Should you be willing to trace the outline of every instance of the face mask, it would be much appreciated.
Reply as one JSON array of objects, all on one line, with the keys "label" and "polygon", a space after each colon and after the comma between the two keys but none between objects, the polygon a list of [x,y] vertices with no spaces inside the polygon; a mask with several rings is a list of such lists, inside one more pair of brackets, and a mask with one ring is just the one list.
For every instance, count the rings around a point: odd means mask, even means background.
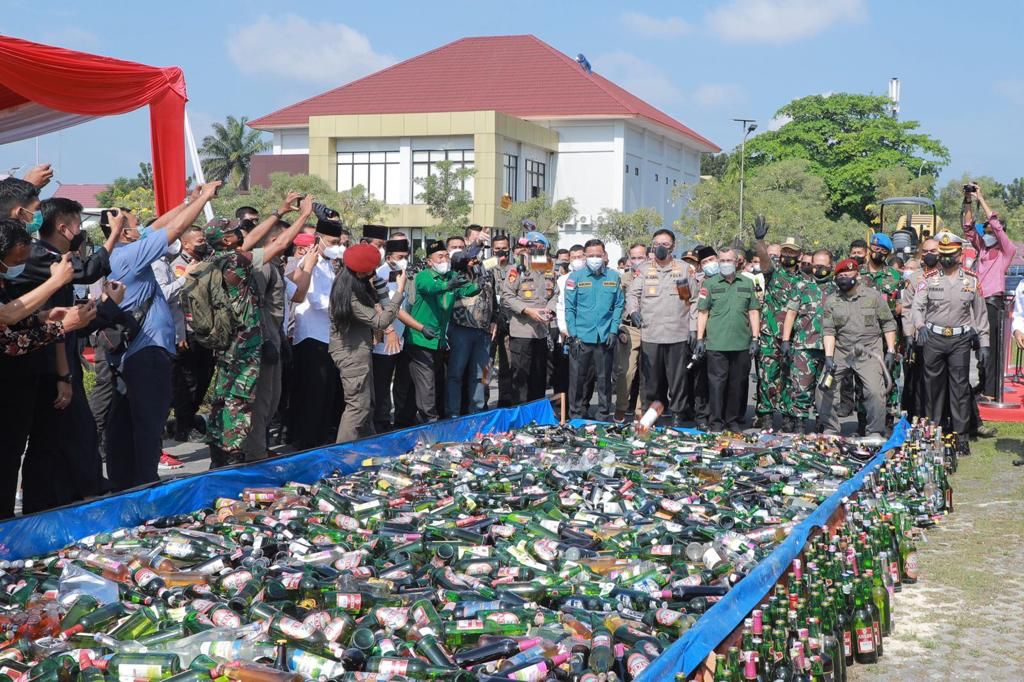
[{"label": "face mask", "polygon": [[323,251],[323,256],[330,260],[337,260],[343,258],[345,247],[339,244],[326,247]]},{"label": "face mask", "polygon": [[500,259],[507,258],[509,254],[509,250],[493,250],[493,256]]},{"label": "face mask", "polygon": [[736,264],[729,262],[720,262],[719,265],[719,270],[720,274],[724,277],[731,277],[735,275],[736,269]]},{"label": "face mask", "polygon": [[70,241],[69,246],[69,250],[73,252],[78,250],[84,242],[86,238],[86,234],[83,232],[78,232]]},{"label": "face mask", "polygon": [[796,266],[798,262],[798,258],[795,256],[780,256],[780,262],[783,268],[790,268]]},{"label": "face mask", "polygon": [[939,256],[939,262],[943,268],[947,268],[948,269],[956,267],[959,263],[959,256],[955,255],[951,255],[947,256]]},{"label": "face mask", "polygon": [[719,274],[720,266],[717,261],[703,265],[702,269],[706,276],[710,277]]},{"label": "face mask", "polygon": [[582,269],[587,262],[583,259],[573,259],[570,263],[570,269],[573,271],[578,271]]},{"label": "face mask", "polygon": [[773,264],[777,266],[778,266],[780,260],[780,256],[776,255],[771,255],[770,258]]},{"label": "face mask", "polygon": [[25,229],[30,233],[37,232],[41,227],[43,220],[42,214],[40,210],[35,210],[32,215],[32,219],[25,225]]},{"label": "face mask", "polygon": [[442,262],[432,265],[432,268],[437,274],[444,275],[448,273],[450,269],[450,262],[446,261],[442,261]]},{"label": "face mask", "polygon": [[808,275],[812,274],[813,270],[813,266],[809,263],[801,263],[800,269],[802,273]]},{"label": "face mask", "polygon": [[603,258],[599,257],[586,257],[586,266],[593,272],[599,272],[604,266],[604,262]]},{"label": "face mask", "polygon": [[22,264],[11,266],[4,264],[6,270],[0,274],[4,279],[13,280],[20,276],[26,268],[26,264],[22,262]]},{"label": "face mask", "polygon": [[819,280],[824,280],[831,276],[832,272],[830,267],[823,266],[819,266],[815,268],[813,273],[815,277]]},{"label": "face mask", "polygon": [[175,240],[174,242],[169,245],[165,253],[170,256],[175,257],[181,252],[181,244],[179,240]]},{"label": "face mask", "polygon": [[847,292],[853,289],[856,284],[856,280],[851,277],[841,277],[836,279],[836,284],[840,291]]},{"label": "face mask", "polygon": [[863,265],[865,262],[865,257],[861,255],[856,255],[858,256],[851,256],[853,260],[855,260],[859,265]]},{"label": "face mask", "polygon": [[753,265],[751,271],[754,274],[759,274],[761,273],[761,269],[760,265]]},{"label": "face mask", "polygon": [[872,262],[877,265],[883,265],[886,260],[886,255],[881,253],[872,253],[871,258]]},{"label": "face mask", "polygon": [[922,261],[926,267],[930,268],[934,268],[938,263],[939,258],[937,254],[931,253],[927,253],[922,256]]},{"label": "face mask", "polygon": [[987,232],[983,235],[982,239],[985,247],[990,249],[996,246],[998,242],[997,238],[992,234]]},{"label": "face mask", "polygon": [[401,272],[406,270],[408,263],[407,259],[403,258],[392,263],[392,268],[397,271]]},{"label": "face mask", "polygon": [[208,243],[204,242],[195,246],[193,250],[194,258],[201,260],[205,259],[212,251],[211,247]]},{"label": "face mask", "polygon": [[905,280],[910,280],[913,276],[916,271],[914,270],[904,270],[902,273],[902,278]]},{"label": "face mask", "polygon": [[654,245],[654,255],[657,260],[667,260],[671,252],[669,247],[662,245]]}]

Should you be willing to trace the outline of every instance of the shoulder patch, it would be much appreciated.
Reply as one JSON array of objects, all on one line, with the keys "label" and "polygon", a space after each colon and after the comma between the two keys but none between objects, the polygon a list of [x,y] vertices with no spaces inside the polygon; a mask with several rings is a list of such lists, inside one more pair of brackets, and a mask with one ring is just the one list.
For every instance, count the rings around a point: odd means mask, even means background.
[{"label": "shoulder patch", "polygon": [[518,268],[513,267],[509,269],[507,277],[510,284],[516,282],[519,276]]},{"label": "shoulder patch", "polygon": [[706,297],[709,293],[707,288],[706,286],[702,286],[699,292],[699,296],[702,297]]},{"label": "shoulder patch", "polygon": [[571,290],[575,288],[576,284],[575,280],[570,277],[566,281],[565,286],[566,290]]},{"label": "shoulder patch", "polygon": [[174,266],[174,273],[175,277],[180,278],[186,274],[186,265],[179,263]]}]

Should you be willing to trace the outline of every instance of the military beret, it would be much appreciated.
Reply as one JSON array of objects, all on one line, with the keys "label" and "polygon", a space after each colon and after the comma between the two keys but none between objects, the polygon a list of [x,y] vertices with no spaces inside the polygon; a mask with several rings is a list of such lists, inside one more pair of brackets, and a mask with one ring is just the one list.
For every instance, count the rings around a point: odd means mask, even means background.
[{"label": "military beret", "polygon": [[846,273],[859,273],[859,264],[854,259],[848,258],[838,263],[835,269],[835,276]]},{"label": "military beret", "polygon": [[380,264],[380,254],[377,248],[369,244],[357,244],[346,249],[343,258],[344,263],[349,270],[358,273],[374,272]]},{"label": "military beret", "polygon": [[893,243],[891,238],[884,233],[876,232],[871,236],[871,245],[887,249],[889,252],[893,251]]}]

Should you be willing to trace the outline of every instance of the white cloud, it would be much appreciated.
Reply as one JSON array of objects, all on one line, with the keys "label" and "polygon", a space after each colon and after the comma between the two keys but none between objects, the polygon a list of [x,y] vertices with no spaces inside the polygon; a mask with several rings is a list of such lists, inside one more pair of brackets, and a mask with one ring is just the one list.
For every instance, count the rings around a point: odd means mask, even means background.
[{"label": "white cloud", "polygon": [[690,33],[693,29],[692,25],[679,17],[671,17],[659,18],[635,12],[626,12],[621,15],[621,22],[630,30],[641,35],[654,38],[665,38],[681,36]]},{"label": "white cloud", "polygon": [[669,75],[653,64],[623,50],[600,55],[592,61],[595,70],[608,79],[640,98],[662,106],[676,105],[684,100],[683,92],[672,81]]},{"label": "white cloud", "polygon": [[792,121],[792,117],[785,115],[772,117],[767,126],[768,131],[777,131],[786,124]]},{"label": "white cloud", "polygon": [[709,84],[703,84],[697,87],[693,94],[693,98],[699,105],[709,108],[718,107],[728,104],[735,104],[744,101],[745,98],[741,89],[737,85],[724,83],[718,84],[713,83]]},{"label": "white cloud", "polygon": [[731,3],[708,12],[706,18],[707,26],[722,38],[732,42],[782,44],[813,36],[838,23],[863,21],[867,13],[864,0],[732,0]]},{"label": "white cloud", "polygon": [[1024,80],[1005,80],[994,83],[993,89],[997,94],[1003,97],[1013,104],[1020,107],[1024,107]]},{"label": "white cloud", "polygon": [[227,45],[230,58],[243,73],[275,76],[317,83],[340,85],[393,64],[396,60],[390,55],[376,52],[365,35],[345,24],[323,21],[313,22],[292,14],[277,18],[262,15],[254,22],[236,30],[228,36]]},{"label": "white cloud", "polygon": [[64,26],[50,29],[42,34],[41,42],[72,50],[89,52],[99,49],[102,43],[98,34],[76,26]]}]

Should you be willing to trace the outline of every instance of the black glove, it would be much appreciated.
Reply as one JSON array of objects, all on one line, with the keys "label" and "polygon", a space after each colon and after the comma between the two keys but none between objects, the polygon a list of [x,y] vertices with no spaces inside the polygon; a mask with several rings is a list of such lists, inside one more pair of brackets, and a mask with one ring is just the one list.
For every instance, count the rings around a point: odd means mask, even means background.
[{"label": "black glove", "polygon": [[689,345],[691,349],[695,348],[697,340],[697,336],[695,331],[690,331],[688,338]]},{"label": "black glove", "polygon": [[694,362],[699,362],[705,356],[706,350],[706,343],[704,339],[695,341],[692,357]]},{"label": "black glove", "polygon": [[748,351],[751,358],[757,357],[759,351],[760,341],[758,338],[752,338],[749,345]]},{"label": "black glove", "polygon": [[973,350],[978,351],[980,350],[980,338],[976,330],[973,329],[969,332],[971,341],[971,346]]},{"label": "black glove", "polygon": [[469,282],[465,277],[466,276],[460,274],[452,278],[448,283],[446,288],[450,291],[453,291],[462,287]]},{"label": "black glove", "polygon": [[783,358],[787,358],[791,357],[792,353],[792,345],[791,341],[785,340],[780,342],[780,348]]},{"label": "black glove", "polygon": [[836,370],[836,363],[832,357],[826,357],[824,364],[824,371],[829,374],[834,374]]},{"label": "black glove", "polygon": [[926,327],[921,327],[917,332],[915,338],[915,344],[922,347],[926,344],[930,336],[930,330]]},{"label": "black glove", "polygon": [[269,341],[264,341],[261,348],[261,360],[269,365],[277,365],[280,359],[280,354],[278,348]]},{"label": "black glove", "polygon": [[425,324],[420,333],[424,338],[428,340],[432,340],[438,337],[439,333],[437,329],[433,327]]},{"label": "black glove", "polygon": [[606,340],[605,343],[606,348],[610,350],[614,350],[618,341],[618,337],[617,334],[610,334]]},{"label": "black glove", "polygon": [[372,282],[374,288],[377,294],[379,301],[383,302],[389,300],[388,282],[378,276],[374,276]]},{"label": "black glove", "polygon": [[630,336],[628,332],[621,328],[617,334],[618,341],[623,344],[626,345],[630,344]]},{"label": "black glove", "polygon": [[767,234],[769,227],[764,215],[757,215],[754,220],[753,231],[756,240],[763,240]]},{"label": "black glove", "polygon": [[630,319],[633,325],[638,328],[642,328],[643,324],[643,319],[639,311],[630,314]]},{"label": "black glove", "polygon": [[339,216],[338,212],[328,207],[324,204],[320,202],[313,202],[312,206],[314,213],[319,220],[337,220]]},{"label": "black glove", "polygon": [[977,357],[979,364],[987,369],[989,367],[990,355],[990,347],[979,347],[977,351]]},{"label": "black glove", "polygon": [[891,374],[895,368],[896,362],[896,354],[891,351],[887,351],[884,356],[883,360],[886,370]]}]

